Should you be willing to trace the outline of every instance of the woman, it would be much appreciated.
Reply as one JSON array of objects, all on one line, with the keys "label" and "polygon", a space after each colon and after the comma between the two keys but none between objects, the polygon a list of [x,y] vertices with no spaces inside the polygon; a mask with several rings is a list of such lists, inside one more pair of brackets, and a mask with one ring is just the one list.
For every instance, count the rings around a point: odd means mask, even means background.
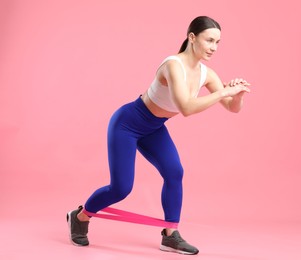
[{"label": "woman", "polygon": [[[231,80],[227,85],[223,85],[216,73],[211,69],[199,62],[202,60],[209,61],[216,50],[220,40],[221,30],[220,25],[210,17],[201,16],[194,19],[189,26],[186,39],[183,43],[178,54],[166,58],[159,67],[154,80],[146,92],[136,100],[119,108],[111,118],[108,130],[108,152],[111,182],[110,184],[95,191],[87,201],[84,207],[80,206],[79,208],[68,213],[67,218],[69,224],[71,241],[76,245],[85,246],[89,244],[87,236],[89,220],[93,214],[123,199],[131,192],[134,178],[134,169],[136,150],[138,149],[144,157],[158,169],[164,181],[162,192],[162,203],[167,228],[163,229],[160,250],[189,254],[195,254],[199,252],[197,248],[189,244],[181,237],[176,225],[179,223],[182,203],[182,186],[183,170],[177,150],[164,124],[167,120],[180,113],[186,117],[204,110],[219,102],[228,110],[232,112],[239,112],[242,107],[243,96],[246,92],[250,92],[247,81],[240,79]],[[205,86],[211,93],[205,96],[197,97],[201,86]],[[173,226],[167,225],[169,223],[175,224]]]}]

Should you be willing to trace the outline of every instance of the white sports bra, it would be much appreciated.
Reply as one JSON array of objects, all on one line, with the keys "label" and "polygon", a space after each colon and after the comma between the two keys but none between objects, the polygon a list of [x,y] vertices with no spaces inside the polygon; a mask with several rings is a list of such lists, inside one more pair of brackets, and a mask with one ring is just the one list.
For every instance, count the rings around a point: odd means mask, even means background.
[{"label": "white sports bra", "polygon": [[[178,108],[177,108],[172,99],[168,86],[165,86],[160,83],[157,77],[155,77],[155,78],[151,84],[147,92],[149,97],[153,103],[165,110],[171,112],[179,112]],[[195,95],[195,97],[197,97],[199,93],[201,87],[202,87],[206,80],[207,72],[207,68],[204,64],[200,63],[201,75],[201,77],[198,91]],[[186,82],[186,73],[185,68],[180,58],[176,56],[170,56],[163,60],[159,67],[167,61],[170,60],[176,60],[180,63],[184,73],[184,79]]]}]

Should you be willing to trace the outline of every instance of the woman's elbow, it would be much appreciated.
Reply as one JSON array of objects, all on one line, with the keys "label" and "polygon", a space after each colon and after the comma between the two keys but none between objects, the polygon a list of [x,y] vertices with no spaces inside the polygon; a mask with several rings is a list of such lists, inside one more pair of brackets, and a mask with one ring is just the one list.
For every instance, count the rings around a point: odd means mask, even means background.
[{"label": "woman's elbow", "polygon": [[183,102],[179,104],[178,103],[177,107],[180,113],[185,117],[191,116],[192,115],[198,112],[196,109],[197,108],[190,103],[192,102]]},{"label": "woman's elbow", "polygon": [[187,117],[193,115],[194,113],[191,109],[184,107],[180,107],[182,108],[179,108],[180,113],[185,117]]},{"label": "woman's elbow", "polygon": [[181,112],[181,114],[185,117],[189,117],[187,116],[193,115],[191,113]]},{"label": "woman's elbow", "polygon": [[233,113],[239,113],[241,110],[241,108],[229,108],[228,110]]}]

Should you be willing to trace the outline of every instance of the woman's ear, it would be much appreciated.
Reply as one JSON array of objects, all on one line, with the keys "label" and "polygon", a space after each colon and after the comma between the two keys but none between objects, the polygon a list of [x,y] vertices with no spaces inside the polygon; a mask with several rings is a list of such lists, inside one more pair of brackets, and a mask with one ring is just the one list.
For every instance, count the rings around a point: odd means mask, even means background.
[{"label": "woman's ear", "polygon": [[188,38],[189,42],[194,42],[196,36],[195,35],[193,32],[191,32],[188,34]]}]

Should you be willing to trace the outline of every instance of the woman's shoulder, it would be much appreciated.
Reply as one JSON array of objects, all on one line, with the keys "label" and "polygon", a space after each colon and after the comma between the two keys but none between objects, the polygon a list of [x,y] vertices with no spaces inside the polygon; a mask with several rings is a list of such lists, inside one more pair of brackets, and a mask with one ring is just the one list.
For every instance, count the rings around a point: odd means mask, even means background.
[{"label": "woman's shoulder", "polygon": [[162,76],[165,74],[164,78],[167,74],[172,74],[176,75],[180,73],[183,73],[184,80],[186,80],[186,73],[184,65],[182,61],[178,55],[171,55],[164,58],[157,70],[156,75],[160,77],[161,76]]},{"label": "woman's shoulder", "polygon": [[201,65],[206,67],[207,71],[207,75],[209,76],[218,74],[215,72],[215,70],[208,66],[202,63],[201,64]]},{"label": "woman's shoulder", "polygon": [[165,57],[161,63],[160,64],[158,68],[158,69],[163,67],[163,65],[167,65],[167,67],[176,65],[177,66],[176,64],[179,64],[180,66],[180,67],[184,68],[183,62],[182,61],[178,55],[170,55],[166,57]]},{"label": "woman's shoulder", "polygon": [[181,62],[181,60],[179,56],[175,55],[168,55],[170,56],[166,56],[163,60],[162,63],[163,63],[170,60],[176,60]]},{"label": "woman's shoulder", "polygon": [[217,73],[216,74],[215,70],[207,66],[207,76],[205,85],[206,84],[210,83],[214,83],[218,81],[219,81],[219,77]]}]

